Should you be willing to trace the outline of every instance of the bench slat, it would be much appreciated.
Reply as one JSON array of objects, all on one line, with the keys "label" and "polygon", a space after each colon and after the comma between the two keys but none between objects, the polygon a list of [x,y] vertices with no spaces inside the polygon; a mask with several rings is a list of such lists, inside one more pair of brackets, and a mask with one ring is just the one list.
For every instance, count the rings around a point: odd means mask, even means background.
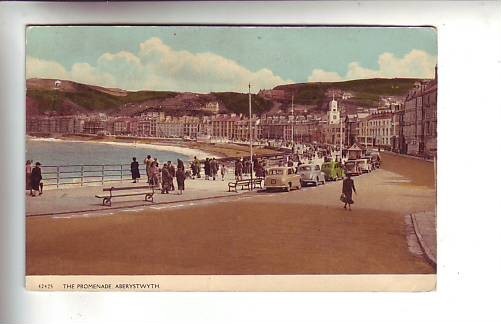
[{"label": "bench slat", "polygon": [[156,187],[146,186],[133,186],[129,187],[117,187],[103,188],[103,191],[117,191],[124,190],[143,189],[153,189]]},{"label": "bench slat", "polygon": [[[96,199],[97,198],[103,199],[103,205],[111,206],[111,199],[119,197],[140,196],[145,195],[145,200],[153,202],[153,196],[155,192],[156,187],[147,185],[149,186],[141,186],[121,187],[117,187],[103,188],[103,191],[110,193],[106,196],[99,195],[95,195]],[[113,192],[120,191],[125,191],[128,190],[133,192],[128,193],[113,195]],[[149,191],[145,191],[145,189],[149,189]]]}]

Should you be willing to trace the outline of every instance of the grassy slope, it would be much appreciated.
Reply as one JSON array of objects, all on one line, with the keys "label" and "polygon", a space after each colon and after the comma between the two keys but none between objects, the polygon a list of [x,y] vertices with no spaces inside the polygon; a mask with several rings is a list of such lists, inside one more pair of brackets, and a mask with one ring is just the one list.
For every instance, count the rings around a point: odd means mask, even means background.
[{"label": "grassy slope", "polygon": [[[48,89],[44,90],[36,89],[27,89],[27,96],[37,102],[40,112],[50,111],[63,112],[63,102],[71,102],[83,112],[115,112],[126,103],[138,103],[150,100],[175,97],[176,93],[165,91],[146,91],[130,92],[125,96],[117,96],[99,91],[89,86],[81,84],[76,84],[77,92],[70,92]],[[341,82],[328,82],[297,84],[279,86],[274,89],[294,90],[295,96],[295,102],[299,104],[314,105],[320,106],[326,99],[326,92],[330,87],[352,92],[355,96],[349,102],[362,106],[373,106],[377,104],[379,96],[398,96],[405,95],[413,86],[416,79],[366,79]],[[248,113],[248,95],[244,93],[221,92],[211,94],[224,104],[229,112],[240,113]],[[269,111],[274,103],[252,94],[253,111],[258,114]]]},{"label": "grassy slope", "polygon": [[[248,94],[241,93],[227,92],[222,92],[220,93],[212,93],[212,95],[216,96],[224,105],[230,112],[247,114],[249,109],[248,103],[249,101]],[[272,106],[272,102],[263,99],[255,95],[251,95],[252,107],[253,112],[259,114],[270,110]]]},{"label": "grassy slope", "polygon": [[100,112],[114,112],[121,106],[126,103],[137,103],[149,100],[173,97],[177,94],[173,92],[149,91],[128,92],[127,96],[116,96],[99,91],[93,89],[82,85],[77,92],[67,92],[55,90],[39,90],[27,89],[27,96],[33,99],[39,103],[39,108],[41,112],[50,111],[62,112],[64,100],[71,101],[85,111]]},{"label": "grassy slope", "polygon": [[340,82],[324,82],[289,85],[279,86],[274,89],[288,89],[293,88],[295,92],[295,101],[299,104],[319,104],[324,100],[326,91],[331,88],[352,92],[355,96],[349,100],[362,106],[372,106],[377,103],[379,96],[400,96],[404,95],[413,87],[414,83],[417,79],[364,79],[360,80],[356,80]]}]

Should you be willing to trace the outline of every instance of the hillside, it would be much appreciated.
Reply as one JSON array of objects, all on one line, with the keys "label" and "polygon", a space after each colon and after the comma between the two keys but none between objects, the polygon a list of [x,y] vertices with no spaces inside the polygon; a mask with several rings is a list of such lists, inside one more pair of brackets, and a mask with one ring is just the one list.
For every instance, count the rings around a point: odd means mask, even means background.
[{"label": "hillside", "polygon": [[366,79],[337,82],[325,82],[305,83],[286,85],[281,85],[274,88],[274,90],[284,90],[294,94],[294,102],[298,104],[309,105],[315,105],[319,109],[326,108],[328,103],[331,99],[328,92],[332,89],[336,89],[349,92],[353,94],[352,98],[345,100],[345,104],[364,107],[376,107],[381,96],[405,96],[409,90],[413,88],[414,84],[418,79],[399,78],[387,79],[375,78],[377,79]]},{"label": "hillside", "polygon": [[[46,113],[61,115],[103,112],[116,115],[131,115],[142,111],[150,107],[157,107],[173,115],[180,115],[184,114],[199,115],[208,114],[208,112],[202,111],[201,107],[212,101],[219,101],[221,113],[246,113],[248,109],[248,97],[247,93],[223,92],[204,94],[198,94],[186,92],[156,91],[133,91],[82,84],[71,81],[59,81],[48,79],[28,79],[27,84],[27,94],[26,99],[27,115],[32,116]],[[277,86],[273,90],[283,90],[287,93],[286,100],[270,100],[257,95],[252,95],[253,111],[258,114],[288,109],[289,105],[288,94],[294,94],[295,105],[306,107],[310,110],[326,110],[331,97],[332,89],[349,92],[354,96],[342,102],[347,107],[374,107],[378,105],[380,96],[404,96],[413,86],[416,79],[365,79],[341,82],[303,83]]]}]

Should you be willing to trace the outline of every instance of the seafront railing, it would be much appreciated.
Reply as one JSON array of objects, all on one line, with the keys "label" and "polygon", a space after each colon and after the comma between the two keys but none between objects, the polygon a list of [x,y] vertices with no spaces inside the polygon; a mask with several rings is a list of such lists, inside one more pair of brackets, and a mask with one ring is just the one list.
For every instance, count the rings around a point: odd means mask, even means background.
[{"label": "seafront railing", "polygon": [[[102,185],[109,182],[115,182],[132,181],[132,177],[130,168],[130,164],[103,164],[99,165],[42,165],[42,172],[44,187],[57,188],[70,185],[71,186]],[[227,168],[227,174],[229,178],[234,177],[234,172],[233,163],[236,158],[222,158],[218,161],[225,164]],[[267,160],[270,166],[275,165],[284,157],[282,152],[277,154],[267,154],[260,157]],[[139,167],[141,177],[138,181],[142,182],[146,182],[146,166],[140,162]],[[186,169],[189,169],[189,162],[184,161]],[[200,171],[203,177],[204,174],[203,164]]]},{"label": "seafront railing", "polygon": [[[130,164],[105,164],[103,165],[47,165],[43,166],[43,180],[44,186],[60,188],[60,186],[67,185],[78,185],[82,186],[92,184],[99,184],[104,185],[105,182],[117,181],[132,180]],[[140,171],[143,181],[146,181],[146,173],[144,165],[140,165]]]}]

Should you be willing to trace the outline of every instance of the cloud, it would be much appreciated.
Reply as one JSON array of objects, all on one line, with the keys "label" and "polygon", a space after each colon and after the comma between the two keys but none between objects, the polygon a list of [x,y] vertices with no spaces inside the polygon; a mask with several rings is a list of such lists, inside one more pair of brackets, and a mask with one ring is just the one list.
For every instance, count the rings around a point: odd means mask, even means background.
[{"label": "cloud", "polygon": [[220,91],[232,91],[245,92],[250,81],[253,92],[266,88],[271,88],[279,84],[292,83],[292,80],[285,80],[268,69],[252,71],[232,60],[210,52],[202,53],[196,53],[174,50],[158,38],[152,38],[140,43],[138,53],[123,51],[115,53],[105,53],[100,56],[94,66],[88,63],[75,63],[68,72],[60,63],[32,58],[27,59],[27,77],[54,78],[67,78],[79,82],[110,87],[117,87],[129,90],[138,90],[142,89],[203,92]]},{"label": "cloud", "polygon": [[44,60],[28,56],[27,55],[26,64],[26,78],[44,78],[65,79],[69,78],[69,75],[65,68],[60,64],[56,62]]},{"label": "cloud", "polygon": [[115,86],[116,82],[114,76],[108,73],[102,71],[92,66],[87,63],[77,63],[72,66],[70,73],[70,79],[74,81],[87,84],[100,85],[107,87],[111,87]]},{"label": "cloud", "polygon": [[313,82],[334,82],[341,81],[344,79],[336,72],[328,72],[321,69],[314,69],[308,79],[308,81]]},{"label": "cloud", "polygon": [[393,78],[397,77],[406,78],[433,78],[434,74],[434,70],[437,60],[436,56],[433,56],[426,52],[421,50],[412,50],[401,58],[397,57],[392,53],[387,52],[380,55],[378,59],[378,69],[375,70],[363,67],[357,62],[352,62],[348,64],[346,75],[342,76],[338,72],[325,71],[321,69],[314,69],[308,78],[308,82],[315,82],[330,81],[332,82],[348,80],[380,77],[383,78]]}]

